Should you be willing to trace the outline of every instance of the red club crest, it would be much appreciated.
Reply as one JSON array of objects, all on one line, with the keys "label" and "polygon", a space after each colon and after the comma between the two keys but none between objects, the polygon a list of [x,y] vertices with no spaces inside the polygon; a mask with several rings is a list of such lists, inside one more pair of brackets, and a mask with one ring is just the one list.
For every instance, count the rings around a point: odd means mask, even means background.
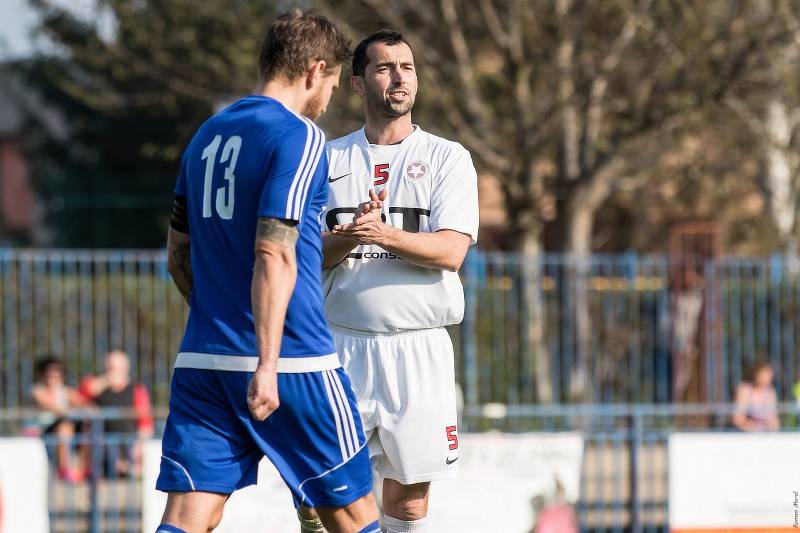
[{"label": "red club crest", "polygon": [[419,161],[415,161],[406,166],[405,172],[408,179],[412,181],[419,181],[423,179],[427,174],[429,170],[429,164]]}]

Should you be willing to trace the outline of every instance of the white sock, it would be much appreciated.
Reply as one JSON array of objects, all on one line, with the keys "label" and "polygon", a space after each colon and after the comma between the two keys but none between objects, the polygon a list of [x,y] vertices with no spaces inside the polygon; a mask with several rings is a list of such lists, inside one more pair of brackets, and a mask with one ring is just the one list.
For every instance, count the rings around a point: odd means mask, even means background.
[{"label": "white sock", "polygon": [[383,517],[383,522],[385,530],[385,533],[423,533],[427,531],[427,516],[417,520],[409,521],[400,520],[387,515]]},{"label": "white sock", "polygon": [[302,516],[298,510],[298,518],[300,522],[301,526],[301,533],[324,533],[324,528],[321,521],[318,517],[313,519],[307,519]]}]

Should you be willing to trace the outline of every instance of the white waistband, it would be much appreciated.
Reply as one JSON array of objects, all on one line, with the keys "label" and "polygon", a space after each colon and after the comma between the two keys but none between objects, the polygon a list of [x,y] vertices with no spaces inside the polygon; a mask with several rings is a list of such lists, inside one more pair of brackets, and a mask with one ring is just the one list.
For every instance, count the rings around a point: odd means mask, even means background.
[{"label": "white waistband", "polygon": [[[258,356],[244,356],[212,354],[188,352],[180,352],[177,357],[174,367],[210,370],[254,372],[258,362]],[[310,357],[279,357],[277,367],[277,373],[293,373],[316,372],[335,369],[341,366],[338,355],[334,353],[322,356]]]}]

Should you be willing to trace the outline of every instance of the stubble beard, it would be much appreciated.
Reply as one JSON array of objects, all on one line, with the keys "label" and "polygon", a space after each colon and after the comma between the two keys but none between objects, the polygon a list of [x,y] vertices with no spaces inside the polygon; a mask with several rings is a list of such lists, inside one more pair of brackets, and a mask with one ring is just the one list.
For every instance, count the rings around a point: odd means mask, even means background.
[{"label": "stubble beard", "polygon": [[382,116],[389,119],[394,119],[402,117],[410,113],[415,103],[415,97],[409,94],[409,101],[402,103],[394,103],[386,96],[367,93],[367,103],[370,110],[373,115]]},{"label": "stubble beard", "polygon": [[314,121],[320,117],[324,110],[324,106],[322,104],[322,99],[321,95],[315,95],[310,98],[306,103],[301,113],[304,116]]}]

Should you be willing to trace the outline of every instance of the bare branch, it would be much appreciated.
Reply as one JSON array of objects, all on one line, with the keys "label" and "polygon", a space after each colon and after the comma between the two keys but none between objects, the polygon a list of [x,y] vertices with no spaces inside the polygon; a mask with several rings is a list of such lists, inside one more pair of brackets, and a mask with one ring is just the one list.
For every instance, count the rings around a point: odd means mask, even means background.
[{"label": "bare branch", "polygon": [[456,59],[460,81],[464,91],[464,96],[467,109],[472,116],[471,118],[479,123],[479,128],[485,130],[491,127],[491,121],[483,103],[477,84],[474,69],[474,62],[465,39],[461,22],[458,16],[454,0],[439,0],[449,32],[450,42]]},{"label": "bare branch", "polygon": [[575,48],[575,37],[570,19],[570,11],[572,4],[572,0],[556,0],[556,11],[559,21],[560,37],[557,52],[558,98],[561,109],[562,126],[563,174],[568,181],[577,180],[580,176],[578,115],[575,102],[574,58]]},{"label": "bare branch", "polygon": [[[609,82],[609,76],[619,65],[624,51],[628,48],[637,32],[638,24],[636,11],[630,11],[621,31],[610,47],[609,52],[600,64],[600,71],[591,84],[588,107],[585,122],[585,132],[583,150],[583,163],[585,167],[590,168],[596,163],[597,145],[602,126],[604,110],[603,105]],[[646,11],[650,4],[651,0],[642,0],[639,4],[637,11],[641,12]]]},{"label": "bare branch", "polygon": [[491,0],[480,0],[480,8],[486,22],[486,26],[495,42],[502,48],[509,48],[510,44],[510,38],[508,34],[503,28],[496,10]]}]

